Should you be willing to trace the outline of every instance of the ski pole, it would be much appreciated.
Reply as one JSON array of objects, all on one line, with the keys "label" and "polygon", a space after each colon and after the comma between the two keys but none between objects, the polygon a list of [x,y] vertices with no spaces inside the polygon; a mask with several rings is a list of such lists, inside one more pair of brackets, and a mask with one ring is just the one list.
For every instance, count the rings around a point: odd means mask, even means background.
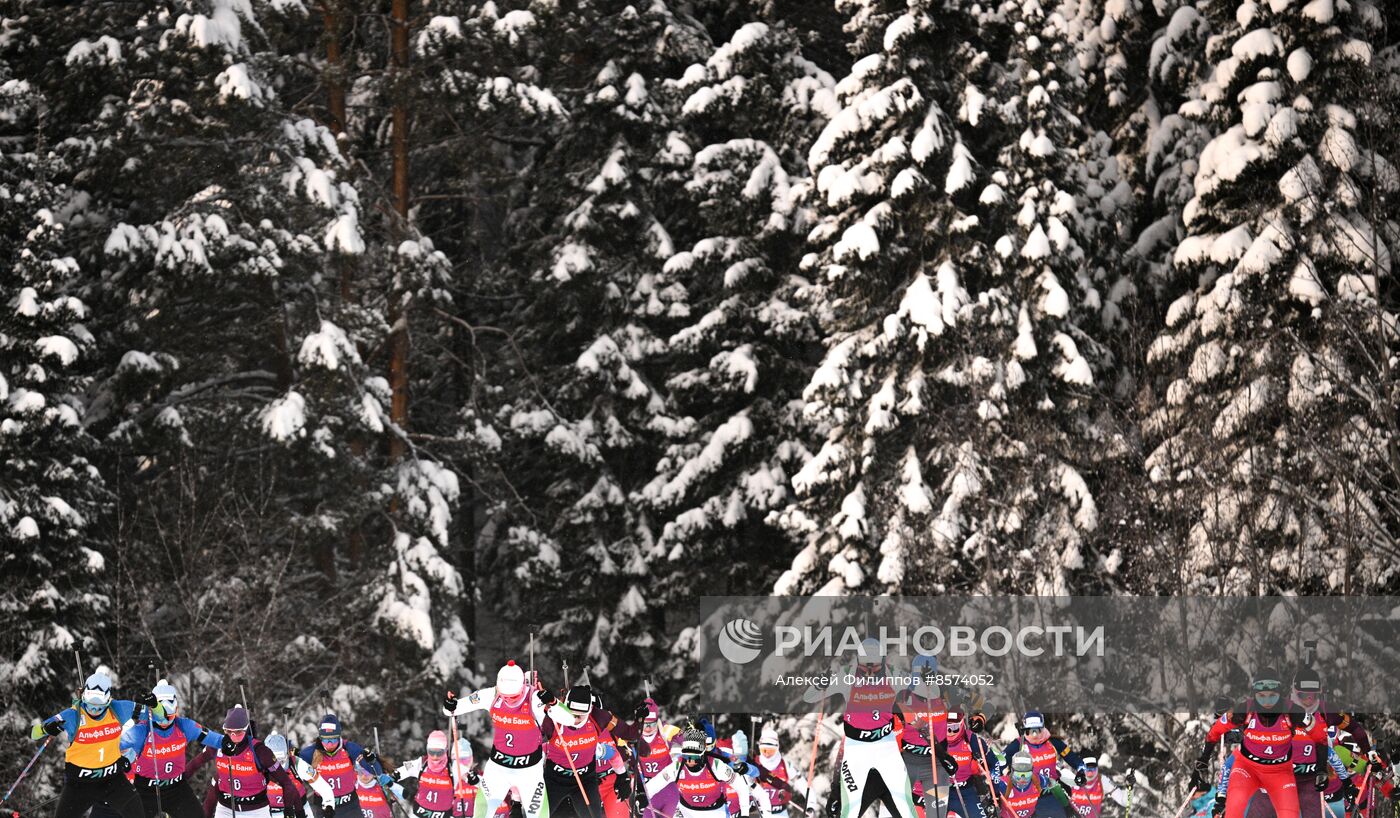
[{"label": "ski pole", "polygon": [[824,717],[825,699],[824,697],[819,707],[816,721],[813,728],[813,741],[807,774],[806,793],[806,799],[810,807],[814,802],[812,796],[812,787],[816,760],[818,751],[819,735],[821,722]]},{"label": "ski pole", "polygon": [[974,734],[970,734],[968,739],[970,744],[973,738],[977,739],[979,753],[982,766],[983,774],[986,778],[992,799],[994,811],[1000,814],[1000,806],[994,781],[987,761],[986,750],[986,742]]},{"label": "ski pole", "polygon": [[[574,762],[573,755],[564,739],[563,726],[556,725],[555,737],[568,762],[580,794],[586,806],[592,806],[582,782],[581,777]],[[569,691],[567,662],[563,662],[562,665],[565,684],[565,695],[567,696]]]},{"label": "ski pole", "polygon": [[450,750],[451,766],[451,778],[453,786],[454,800],[453,798],[454,813],[459,810],[465,813],[464,797],[461,784],[460,769],[460,755],[458,747],[458,731],[457,718],[454,712],[450,725],[451,746]]},{"label": "ski pole", "polygon": [[[157,807],[156,818],[165,818],[165,813],[162,804],[160,774],[160,761],[157,754],[156,733],[156,726],[154,716],[154,710],[148,709],[148,728],[150,735],[150,751],[152,763],[154,770],[153,786]],[[159,685],[159,675],[155,669],[154,663],[149,663],[148,667],[152,672]]]},{"label": "ski pole", "polygon": [[[391,809],[396,802],[406,812],[407,808],[397,794],[390,788],[380,783],[380,788],[384,793]],[[373,728],[374,744],[374,751],[376,756],[380,756],[380,747],[378,728],[376,724]],[[383,759],[380,757],[381,769],[383,769]],[[373,771],[366,768],[366,771],[373,775]]]},{"label": "ski pole", "polygon": [[1135,785],[1135,776],[1131,768],[1128,772],[1130,783],[1127,788],[1124,818],[1130,818],[1133,789]]},{"label": "ski pole", "polygon": [[54,737],[51,735],[46,737],[28,763],[24,768],[15,782],[14,782],[0,799],[0,803],[7,801],[11,795],[27,776],[33,766],[52,741]]}]

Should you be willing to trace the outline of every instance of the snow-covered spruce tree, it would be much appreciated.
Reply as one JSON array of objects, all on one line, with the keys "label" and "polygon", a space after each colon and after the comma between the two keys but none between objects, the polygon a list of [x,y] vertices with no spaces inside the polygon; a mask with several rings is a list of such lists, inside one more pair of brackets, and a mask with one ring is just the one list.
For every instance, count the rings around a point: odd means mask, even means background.
[{"label": "snow-covered spruce tree", "polygon": [[[682,324],[656,356],[656,367],[664,370],[672,411],[685,419],[685,435],[666,446],[655,476],[636,496],[662,523],[661,534],[646,556],[654,564],[669,564],[663,577],[649,588],[651,600],[680,612],[692,606],[697,593],[732,595],[761,593],[794,555],[793,543],[765,518],[788,502],[790,479],[809,457],[800,398],[818,352],[816,324],[795,297],[809,282],[795,274],[812,221],[805,153],[834,107],[831,77],[805,58],[792,31],[757,22],[743,26],[701,64],[692,65],[671,87],[679,95],[686,131],[697,147],[682,203],[692,212],[685,231],[674,235],[680,251],[665,261],[658,277],[660,297],[645,308],[651,313],[679,318]],[[678,654],[672,675],[681,676],[688,656]],[[702,587],[692,580],[699,574],[708,579]]]},{"label": "snow-covered spruce tree", "polygon": [[582,89],[562,101],[572,121],[528,171],[534,198],[512,228],[527,241],[517,261],[528,281],[513,326],[523,358],[510,403],[502,408],[505,457],[518,465],[511,476],[520,499],[508,512],[497,557],[515,569],[481,604],[514,622],[549,623],[540,629],[547,649],[621,688],[637,682],[662,633],[662,608],[648,601],[657,566],[646,561],[660,531],[648,511],[628,498],[653,476],[663,443],[689,433],[692,421],[673,419],[657,374],[646,367],[684,318],[653,310],[654,304],[682,300],[684,295],[662,292],[658,277],[663,263],[675,253],[667,222],[681,203],[681,185],[693,159],[690,145],[676,130],[677,102],[663,82],[704,57],[705,34],[658,0],[630,4],[607,1],[580,3],[558,17],[544,39],[562,50],[547,61],[554,69],[542,82],[549,87]]},{"label": "snow-covered spruce tree", "polygon": [[[8,75],[7,65],[0,61],[0,253],[6,261],[0,271],[0,475],[0,571],[6,579],[0,594],[0,703],[5,708],[0,723],[12,737],[27,730],[35,707],[65,707],[76,684],[73,651],[91,658],[111,634],[112,598],[98,583],[110,581],[111,543],[101,535],[111,498],[91,459],[96,444],[83,427],[87,391],[93,369],[95,340],[87,327],[90,311],[82,298],[85,272],[65,248],[66,221],[82,210],[72,190],[49,181],[62,170],[34,135],[40,97],[27,82]],[[16,776],[31,748],[13,740],[0,754],[0,768]],[[41,769],[37,791],[44,793]]]},{"label": "snow-covered spruce tree", "polygon": [[[808,531],[810,542],[778,584],[778,591],[878,589],[896,591],[1007,587],[1062,594],[1095,556],[1085,544],[1097,526],[1097,505],[1081,465],[1113,453],[1120,445],[1101,414],[1094,377],[1103,352],[1079,326],[1099,327],[1101,296],[1079,241],[1088,220],[1076,174],[1073,52],[1064,38],[1065,19],[1031,3],[1004,8],[1010,52],[1005,72],[995,68],[996,56],[957,53],[958,22],[973,27],[979,18],[915,9],[889,26],[883,52],[863,58],[838,88],[846,105],[814,147],[811,158],[829,215],[811,234],[821,250],[809,258],[831,303],[832,346],[806,393],[809,414],[830,425],[825,445],[794,481],[804,500],[783,514],[789,524]],[[950,63],[968,66],[966,75],[950,79],[941,70]],[[942,91],[943,107],[926,97]],[[908,74],[937,71],[915,82]]]},{"label": "snow-covered spruce tree", "polygon": [[[1174,271],[1170,260],[1185,231],[1180,219],[1183,208],[1192,196],[1192,184],[1200,152],[1210,137],[1201,124],[1182,115],[1178,109],[1195,95],[1209,66],[1205,61],[1205,47],[1211,22],[1190,0],[1164,1],[1158,4],[1167,24],[1154,33],[1147,66],[1146,98],[1141,108],[1146,121],[1141,140],[1132,146],[1139,154],[1133,161],[1141,191],[1132,245],[1127,252],[1127,262],[1140,270],[1140,284],[1154,305],[1173,289]],[[1158,315],[1165,310],[1148,311]]]},{"label": "snow-covered spruce tree", "polygon": [[[73,168],[68,180],[93,212],[83,230],[70,230],[74,256],[102,279],[91,291],[102,378],[94,387],[88,427],[103,438],[103,471],[122,476],[117,587],[143,588],[158,580],[189,591],[178,594],[139,593],[122,603],[127,653],[146,650],[162,635],[204,621],[199,600],[232,595],[258,604],[223,611],[229,630],[298,645],[271,664],[259,644],[236,638],[181,640],[186,655],[161,655],[196,672],[203,666],[289,686],[297,669],[341,658],[368,677],[380,659],[352,649],[372,637],[376,611],[393,614],[396,602],[423,610],[419,585],[451,598],[461,584],[423,549],[425,542],[440,550],[441,497],[451,501],[452,482],[413,472],[416,462],[388,472],[379,444],[389,434],[386,388],[371,359],[387,332],[383,297],[389,276],[400,276],[409,292],[431,288],[447,266],[426,241],[390,242],[349,180],[350,166],[329,131],[289,108],[309,82],[299,53],[281,53],[276,35],[306,21],[295,5],[213,1],[162,5],[96,4],[90,16],[41,6],[23,20],[27,43],[50,44],[24,53],[66,103],[50,107],[45,131]],[[340,260],[368,257],[373,297],[354,304],[342,298]],[[307,625],[296,617],[331,600],[334,613]],[[396,496],[394,526],[413,535],[404,543],[383,521]],[[402,635],[425,650],[420,621]],[[364,538],[354,536],[365,519],[375,525]]]},{"label": "snow-covered spruce tree", "polygon": [[1229,593],[1271,593],[1281,589],[1329,591],[1386,581],[1393,571],[1379,558],[1396,538],[1394,515],[1383,509],[1394,499],[1360,477],[1383,460],[1392,440],[1382,407],[1394,406],[1390,387],[1376,380],[1365,359],[1396,354],[1395,317],[1378,292],[1389,283],[1396,230],[1384,204],[1400,186],[1394,163],[1359,138],[1357,112],[1369,108],[1375,62],[1371,40],[1383,24],[1380,9],[1370,2],[1243,2],[1208,50],[1214,70],[1186,114],[1205,123],[1215,135],[1203,151],[1183,218],[1190,235],[1175,250],[1175,266],[1200,281],[1174,301],[1148,359],[1160,373],[1159,406],[1145,425],[1156,446],[1147,463],[1162,508],[1189,521],[1189,537],[1179,546],[1169,542],[1145,559],[1180,563],[1195,587]]}]

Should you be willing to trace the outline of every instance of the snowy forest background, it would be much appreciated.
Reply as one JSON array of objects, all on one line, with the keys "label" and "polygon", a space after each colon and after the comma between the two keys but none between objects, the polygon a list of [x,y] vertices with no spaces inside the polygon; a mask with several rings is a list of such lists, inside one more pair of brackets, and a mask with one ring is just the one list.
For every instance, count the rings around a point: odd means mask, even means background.
[{"label": "snowy forest background", "polygon": [[[444,687],[480,681],[479,650],[522,652],[532,630],[542,662],[565,660],[626,702],[651,678],[664,704],[683,696],[696,647],[687,619],[699,594],[811,593],[1358,594],[1400,590],[1400,333],[1391,249],[1400,244],[1400,30],[1382,0],[430,0],[8,0],[0,14],[0,573],[0,724],[8,738],[69,701],[75,649],[136,687],[156,668],[175,673],[196,716],[217,720],[244,678],[256,709],[311,720],[325,691],[352,724],[374,720],[392,741],[421,734]],[[1060,723],[1078,739],[1168,758],[1198,725],[1169,718]],[[28,751],[17,739],[0,744],[0,765],[17,772]]]}]

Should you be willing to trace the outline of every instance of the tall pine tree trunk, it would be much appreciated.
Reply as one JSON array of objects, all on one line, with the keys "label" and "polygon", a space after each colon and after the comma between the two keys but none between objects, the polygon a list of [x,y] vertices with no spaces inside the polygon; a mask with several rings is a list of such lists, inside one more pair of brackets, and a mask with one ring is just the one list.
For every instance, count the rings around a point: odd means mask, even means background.
[{"label": "tall pine tree trunk", "polygon": [[[335,136],[343,155],[348,142],[346,96],[347,75],[341,37],[349,11],[345,8],[343,0],[324,0],[321,7],[324,31],[326,66],[324,79],[327,90],[328,127]],[[336,260],[342,308],[355,302],[353,287],[355,268],[351,257],[341,253]],[[348,553],[352,565],[359,565],[364,553],[364,537],[360,521],[356,520],[352,525],[349,536]],[[334,577],[333,545],[328,541],[319,547],[318,562],[328,576]],[[365,442],[359,438],[350,443],[352,454],[358,459],[363,459],[367,450]]]},{"label": "tall pine tree trunk", "polygon": [[[341,0],[325,0],[322,4],[322,15],[325,32],[327,66],[325,79],[328,92],[329,129],[338,137],[346,131],[346,109],[345,70],[341,42],[341,34],[345,10],[341,5]],[[345,295],[344,280],[342,277],[342,295]]]}]

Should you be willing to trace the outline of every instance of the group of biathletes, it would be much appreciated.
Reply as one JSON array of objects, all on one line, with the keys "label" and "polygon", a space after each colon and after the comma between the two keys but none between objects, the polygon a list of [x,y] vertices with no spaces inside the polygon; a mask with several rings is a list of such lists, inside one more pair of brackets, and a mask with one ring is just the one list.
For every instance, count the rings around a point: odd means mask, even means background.
[{"label": "group of biathletes", "polygon": [[[1098,818],[1107,797],[1131,812],[1131,783],[1120,788],[1099,771],[1096,757],[1073,752],[1036,711],[1019,718],[1019,737],[1001,749],[984,736],[988,719],[964,702],[950,700],[932,683],[895,690],[875,645],[865,645],[850,683],[815,692],[824,713],[840,711],[844,733],[839,768],[823,811],[807,800],[817,753],[789,765],[772,726],[760,728],[754,755],[742,730],[725,739],[704,719],[668,725],[650,695],[624,718],[610,710],[587,684],[577,684],[557,696],[512,661],[499,669],[495,685],[442,702],[450,730],[429,733],[420,755],[389,771],[372,750],[345,738],[336,715],[326,714],[312,743],[298,749],[273,730],[261,739],[247,709],[236,704],[216,731],[182,715],[178,691],[165,681],[134,701],[111,698],[111,680],[101,672],[89,677],[75,705],[33,726],[32,737],[47,743],[62,732],[69,740],[57,818],[80,818],[91,808],[95,818],[217,818],[388,818],[395,804],[415,818],[547,817],[573,813],[581,818],[725,818],[757,812],[780,818],[799,812],[855,818],[879,802],[882,814],[906,818]],[[1248,699],[1221,707],[1194,771],[1192,798],[1216,785],[1215,812],[1234,818],[1323,818],[1369,818],[1370,791],[1390,787],[1388,770],[1354,716],[1324,711],[1320,679],[1304,668],[1289,682],[1271,669],[1256,674]],[[493,727],[490,753],[478,774],[469,742],[457,736],[457,717],[484,712]],[[202,805],[189,784],[194,773],[212,761],[213,771]],[[933,657],[916,657],[912,672],[924,679],[937,667]],[[1219,779],[1211,775],[1210,762],[1219,756]]]}]

